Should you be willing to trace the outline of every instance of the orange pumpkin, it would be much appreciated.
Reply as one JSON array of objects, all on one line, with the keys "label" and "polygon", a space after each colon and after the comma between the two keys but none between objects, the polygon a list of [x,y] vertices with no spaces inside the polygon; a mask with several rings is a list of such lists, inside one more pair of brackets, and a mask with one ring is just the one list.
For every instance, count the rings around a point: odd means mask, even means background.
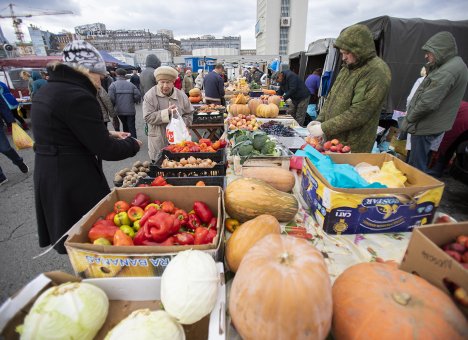
[{"label": "orange pumpkin", "polygon": [[193,103],[198,103],[202,101],[202,97],[200,96],[195,96],[197,97],[190,96],[189,99],[190,102]]},{"label": "orange pumpkin", "polygon": [[243,339],[325,339],[329,333],[332,317],[332,298],[330,278],[321,253],[317,250],[306,240],[284,235],[270,234],[260,240],[246,253],[234,278],[230,294],[229,311],[236,329]]},{"label": "orange pumpkin", "polygon": [[230,105],[228,110],[231,115],[236,116],[240,114],[242,114],[246,115],[250,114],[250,110],[247,104],[232,104]]},{"label": "orange pumpkin", "polygon": [[276,93],[276,91],[274,90],[264,89],[262,90],[264,94],[271,95],[275,95]]},{"label": "orange pumpkin", "polygon": [[279,106],[281,101],[281,97],[276,95],[275,95],[268,97],[268,103],[270,104],[272,103],[278,106]]},{"label": "orange pumpkin", "polygon": [[192,97],[197,97],[202,95],[201,92],[202,91],[198,88],[194,88],[189,91],[189,96]]},{"label": "orange pumpkin", "polygon": [[262,100],[255,98],[249,100],[248,104],[250,111],[250,113],[255,115],[258,106],[263,103]]},{"label": "orange pumpkin", "polygon": [[257,108],[256,112],[256,116],[258,117],[265,118],[274,118],[278,116],[279,112],[279,108],[277,105],[273,104],[260,104]]},{"label": "orange pumpkin", "polygon": [[468,339],[468,323],[460,311],[446,294],[420,277],[400,270],[394,266],[383,263],[359,263],[344,271],[336,280],[333,287],[333,334],[336,339],[440,339]]}]

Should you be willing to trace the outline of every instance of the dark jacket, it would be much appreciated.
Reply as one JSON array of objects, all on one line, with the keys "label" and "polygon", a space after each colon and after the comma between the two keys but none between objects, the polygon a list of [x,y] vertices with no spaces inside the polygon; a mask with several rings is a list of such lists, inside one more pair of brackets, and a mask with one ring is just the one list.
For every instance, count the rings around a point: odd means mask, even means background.
[{"label": "dark jacket", "polygon": [[293,72],[289,70],[281,71],[284,75],[283,80],[280,85],[279,95],[283,95],[284,100],[291,99],[294,104],[296,105],[300,102],[311,95],[309,92],[303,81]]},{"label": "dark jacket", "polygon": [[146,69],[141,72],[140,77],[140,83],[142,96],[144,96],[149,89],[156,85],[156,80],[154,74],[155,69],[161,66],[161,62],[157,56],[153,54],[149,54],[146,59]]},{"label": "dark jacket", "polygon": [[[39,245],[43,247],[54,243],[110,191],[107,181],[102,170],[100,159],[109,161],[120,160],[133,156],[140,150],[138,145],[131,137],[123,140],[112,138],[103,123],[102,114],[96,96],[96,88],[86,76],[65,65],[59,64],[55,68],[49,67],[49,80],[33,99],[31,118],[35,144],[34,190],[39,239]],[[61,244],[55,248],[63,254],[65,247]]]},{"label": "dark jacket", "polygon": [[108,94],[114,106],[115,113],[118,115],[136,115],[135,103],[140,102],[141,98],[140,91],[136,87],[136,86],[129,82],[122,76],[118,76],[116,81],[110,85]]},{"label": "dark jacket", "polygon": [[455,39],[451,33],[447,32],[439,32],[430,38],[422,48],[424,51],[428,51],[434,54],[435,58],[435,62],[431,65],[427,64],[428,74],[416,91],[408,106],[407,115],[404,119],[401,127],[403,130],[416,135],[428,135],[437,134],[451,129],[456,117],[459,106],[465,92],[468,80],[468,70],[466,65],[461,58],[457,54],[457,47]]},{"label": "dark jacket", "polygon": [[224,97],[225,93],[224,88],[224,82],[222,76],[214,71],[210,71],[204,78],[204,82],[203,84],[205,92],[205,98],[211,100],[220,100]]},{"label": "dark jacket", "polygon": [[353,53],[358,61],[351,65],[343,65],[323,107],[316,121],[322,122],[321,127],[328,140],[336,138],[343,144],[351,147],[352,152],[360,153],[367,153],[371,152],[375,139],[381,111],[390,87],[391,75],[388,65],[381,59],[377,57],[373,38],[371,33],[366,26],[358,24],[345,29],[336,40],[336,47]]}]

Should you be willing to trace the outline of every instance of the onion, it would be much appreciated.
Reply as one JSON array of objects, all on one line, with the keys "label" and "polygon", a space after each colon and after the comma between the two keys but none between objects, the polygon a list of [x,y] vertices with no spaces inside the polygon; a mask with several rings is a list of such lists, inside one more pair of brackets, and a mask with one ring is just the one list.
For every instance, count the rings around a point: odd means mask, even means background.
[{"label": "onion", "polygon": [[161,310],[155,311],[151,311],[148,309],[141,309],[133,312],[110,331],[107,335],[104,340],[167,340],[185,340],[185,334],[182,326],[166,312]]},{"label": "onion", "polygon": [[214,259],[208,254],[198,250],[187,250],[180,253],[171,260],[163,273],[161,280],[161,300],[165,310],[182,324],[192,324],[198,321],[211,312],[215,305],[218,293],[219,285],[219,276]]},{"label": "onion", "polygon": [[81,339],[79,340],[93,339],[105,321],[108,313],[109,302],[107,296],[103,290],[93,285],[80,282],[69,282],[58,286],[50,288],[40,295],[33,305],[30,311],[24,320],[24,324],[18,327],[18,330],[21,335],[21,339],[46,339],[50,340],[57,339]]}]

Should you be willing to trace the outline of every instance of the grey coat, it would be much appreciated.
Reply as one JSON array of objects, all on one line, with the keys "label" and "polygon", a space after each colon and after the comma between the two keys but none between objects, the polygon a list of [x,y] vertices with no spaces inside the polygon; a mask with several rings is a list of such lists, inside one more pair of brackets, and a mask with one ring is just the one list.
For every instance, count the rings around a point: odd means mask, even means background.
[{"label": "grey coat", "polygon": [[117,115],[136,115],[135,103],[137,103],[141,100],[141,96],[140,92],[135,85],[129,82],[123,77],[118,76],[116,81],[112,83],[109,87],[109,96],[114,106],[114,109]]}]

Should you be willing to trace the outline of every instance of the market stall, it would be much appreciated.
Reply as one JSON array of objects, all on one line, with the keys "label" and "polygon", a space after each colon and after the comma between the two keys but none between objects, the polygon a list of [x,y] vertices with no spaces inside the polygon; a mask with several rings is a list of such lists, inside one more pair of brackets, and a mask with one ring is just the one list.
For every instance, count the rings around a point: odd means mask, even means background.
[{"label": "market stall", "polygon": [[[110,301],[108,312],[90,332],[100,340],[109,332],[143,337],[143,331],[157,332],[138,325],[141,318],[150,318],[174,339],[298,338],[305,333],[313,338],[324,339],[331,334],[338,339],[366,334],[365,338],[376,338],[384,328],[390,339],[402,334],[397,323],[411,335],[413,331],[454,339],[467,337],[468,326],[462,313],[468,313],[460,289],[468,291],[467,253],[468,224],[428,225],[436,218],[446,222],[447,217],[436,212],[444,185],[389,155],[354,154],[337,140],[326,141],[309,138],[292,118],[280,114],[278,98],[264,97],[253,101],[243,94],[237,94],[231,100],[223,127],[223,138],[200,138],[197,142],[185,141],[167,146],[155,164],[137,162],[116,174],[116,188],[77,223],[71,230],[65,244],[76,275],[104,292]],[[45,288],[80,279],[47,273],[36,280],[0,310],[0,333],[13,336],[16,326],[22,324],[26,333],[35,310],[29,303]],[[159,310],[162,302],[165,311],[154,315],[148,311],[131,314],[138,309]],[[403,263],[404,272],[385,262]],[[436,230],[444,227],[443,238]],[[378,304],[380,313],[373,313]]]}]

